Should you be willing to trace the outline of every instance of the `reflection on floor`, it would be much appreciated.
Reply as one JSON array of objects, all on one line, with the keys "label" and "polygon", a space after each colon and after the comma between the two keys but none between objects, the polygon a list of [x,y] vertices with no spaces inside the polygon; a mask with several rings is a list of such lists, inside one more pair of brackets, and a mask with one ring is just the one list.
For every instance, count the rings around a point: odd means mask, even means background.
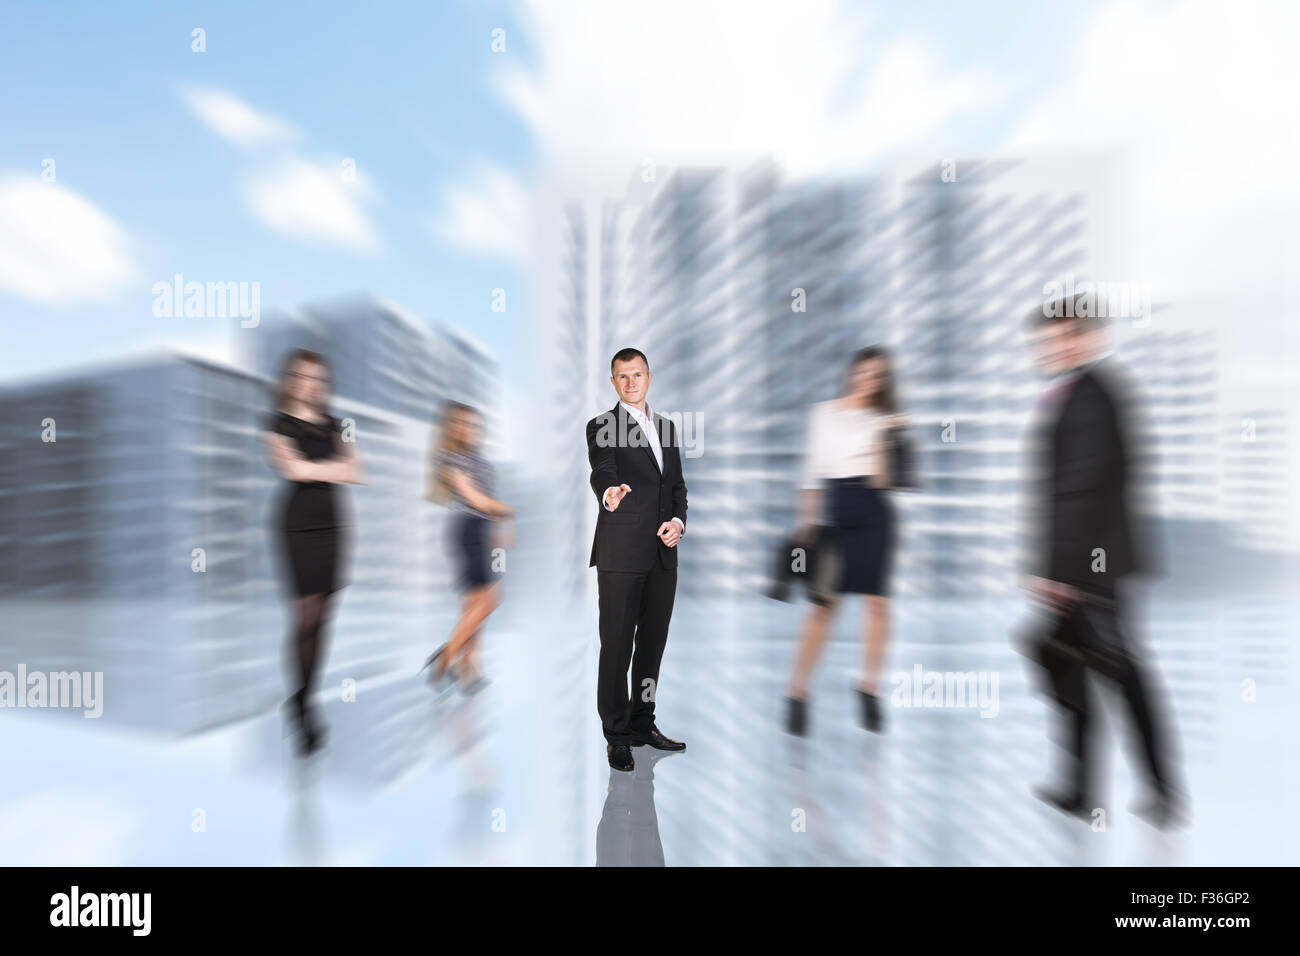
[{"label": "reflection on floor", "polygon": [[[1243,700],[1240,682],[1256,675],[1231,656],[1232,616],[1221,607],[1152,614],[1144,630],[1173,714],[1192,802],[1193,826],[1166,836],[1148,827],[1126,809],[1141,788],[1126,748],[1127,716],[1111,701],[1105,731],[1104,830],[1062,816],[1035,801],[1030,786],[1052,775],[1054,715],[1029,685],[1024,665],[1008,638],[1016,612],[1003,607],[922,607],[900,602],[888,667],[887,732],[876,736],[860,728],[853,691],[860,660],[858,609],[849,609],[829,642],[812,689],[810,734],[796,739],[783,732],[782,696],[803,607],[769,602],[703,607],[683,599],[676,610],[659,687],[658,720],[665,733],[688,741],[686,753],[667,755],[637,747],[632,775],[609,770],[594,708],[595,612],[583,607],[529,620],[516,616],[488,635],[484,665],[493,683],[478,696],[436,698],[414,671],[361,683],[355,701],[326,700],[329,746],[318,759],[294,760],[278,713],[186,739],[146,737],[70,713],[0,712],[0,742],[7,768],[0,780],[0,861],[9,864],[127,865],[546,864],[575,865],[1012,865],[1281,864],[1297,860],[1296,829],[1289,811],[1297,774],[1289,754],[1298,729],[1294,666],[1260,675],[1256,700]],[[993,697],[940,708],[903,692],[919,671],[973,675]],[[1295,611],[1279,609],[1272,618],[1283,633],[1294,633]]]}]

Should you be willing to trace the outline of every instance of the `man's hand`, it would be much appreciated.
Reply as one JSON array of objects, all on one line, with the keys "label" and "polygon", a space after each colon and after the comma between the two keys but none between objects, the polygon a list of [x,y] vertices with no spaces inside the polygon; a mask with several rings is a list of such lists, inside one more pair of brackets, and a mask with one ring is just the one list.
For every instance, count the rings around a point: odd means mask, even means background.
[{"label": "man's hand", "polygon": [[622,499],[631,492],[631,487],[624,483],[606,490],[604,500],[606,507],[611,511],[616,511]]},{"label": "man's hand", "polygon": [[1066,612],[1078,602],[1079,596],[1076,589],[1065,583],[1034,576],[1030,576],[1025,583],[1032,597],[1041,603],[1059,612]]},{"label": "man's hand", "polygon": [[675,547],[679,541],[681,536],[680,528],[676,521],[669,520],[663,523],[658,530],[657,534],[668,547]]}]

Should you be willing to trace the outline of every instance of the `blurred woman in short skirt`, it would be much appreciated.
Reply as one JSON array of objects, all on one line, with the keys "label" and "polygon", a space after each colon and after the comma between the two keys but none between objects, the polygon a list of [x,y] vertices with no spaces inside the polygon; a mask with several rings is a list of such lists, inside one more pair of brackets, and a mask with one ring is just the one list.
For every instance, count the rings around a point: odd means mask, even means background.
[{"label": "blurred woman in short skirt", "polygon": [[884,727],[879,685],[889,627],[889,582],[896,537],[895,515],[889,496],[892,442],[904,419],[898,415],[889,356],[881,346],[860,349],[850,361],[842,397],[814,405],[810,413],[799,495],[800,540],[810,540],[813,526],[824,526],[822,538],[834,563],[834,578],[827,590],[834,592],[825,603],[812,606],[802,634],[787,697],[787,730],[801,736],[807,729],[807,685],[839,602],[839,594],[864,595],[864,671],[856,692],[863,726],[878,732]]},{"label": "blurred woman in short skirt", "polygon": [[482,418],[474,407],[451,401],[444,411],[431,454],[430,483],[427,499],[450,506],[456,513],[449,525],[449,547],[459,592],[463,595],[461,614],[447,642],[427,660],[435,686],[443,684],[451,674],[459,679],[462,690],[474,694],[486,684],[478,666],[479,640],[483,623],[501,602],[501,574],[493,566],[492,553],[495,546],[509,547],[508,533],[496,534],[503,520],[512,517],[512,510],[494,498],[495,471],[481,453],[483,429]]}]

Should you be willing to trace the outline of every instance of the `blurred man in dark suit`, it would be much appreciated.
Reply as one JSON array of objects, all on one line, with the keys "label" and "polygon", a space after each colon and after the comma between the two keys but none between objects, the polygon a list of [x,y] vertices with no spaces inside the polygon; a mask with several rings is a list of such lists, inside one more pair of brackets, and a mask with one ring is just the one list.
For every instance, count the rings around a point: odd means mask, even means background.
[{"label": "blurred man in dark suit", "polygon": [[1087,818],[1094,807],[1090,745],[1095,708],[1090,684],[1096,676],[1112,681],[1123,693],[1140,739],[1152,795],[1137,811],[1158,827],[1181,821],[1184,808],[1173,787],[1160,717],[1151,701],[1151,681],[1138,649],[1123,626],[1128,582],[1135,573],[1149,570],[1147,557],[1140,555],[1131,508],[1133,462],[1128,407],[1118,370],[1106,355],[1111,331],[1103,309],[1090,295],[1049,302],[1028,317],[1036,364],[1050,380],[1040,402],[1043,533],[1035,571],[1027,584],[1034,597],[1049,610],[1051,625],[1038,639],[1032,655],[1046,668],[1052,695],[1066,713],[1071,770],[1062,787],[1040,790],[1039,797],[1060,810]]},{"label": "blurred man in dark suit", "polygon": [[[683,751],[686,744],[664,736],[655,725],[655,701],[659,671],[674,603],[678,561],[676,548],[685,528],[687,497],[677,432],[671,420],[654,413],[645,400],[652,377],[644,353],[626,347],[611,360],[611,382],[620,398],[616,406],[587,422],[586,434],[591,471],[590,485],[600,505],[590,561],[598,571],[600,651],[598,673],[597,703],[611,768],[625,772],[635,769],[630,747],[644,745],[667,751]],[[630,664],[633,677],[630,698],[626,681]]]}]

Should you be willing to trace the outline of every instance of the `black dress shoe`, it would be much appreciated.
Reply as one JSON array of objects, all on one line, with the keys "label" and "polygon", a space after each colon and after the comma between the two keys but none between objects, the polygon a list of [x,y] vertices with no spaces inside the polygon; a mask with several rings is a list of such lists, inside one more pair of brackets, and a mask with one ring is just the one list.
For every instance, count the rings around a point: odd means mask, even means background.
[{"label": "black dress shoe", "polygon": [[615,770],[627,772],[634,770],[635,764],[628,744],[617,744],[607,743],[607,756],[610,767]]},{"label": "black dress shoe", "polygon": [[861,718],[864,728],[872,732],[883,732],[883,712],[879,698],[859,689],[857,693],[860,699],[861,713]]},{"label": "black dress shoe", "polygon": [[805,736],[807,731],[807,701],[799,698],[786,698],[787,706],[787,717],[786,728],[788,733],[798,736]]},{"label": "black dress shoe", "polygon": [[1092,808],[1084,797],[1075,790],[1061,790],[1042,786],[1034,788],[1034,793],[1037,798],[1061,812],[1085,820],[1090,820]]},{"label": "black dress shoe", "polygon": [[637,746],[648,745],[655,749],[665,751],[685,751],[686,743],[666,737],[653,724],[647,732],[631,732],[631,746]]},{"label": "black dress shoe", "polygon": [[1152,826],[1164,831],[1185,826],[1190,823],[1190,817],[1183,802],[1171,794],[1161,793],[1145,802],[1133,807],[1133,812]]}]

